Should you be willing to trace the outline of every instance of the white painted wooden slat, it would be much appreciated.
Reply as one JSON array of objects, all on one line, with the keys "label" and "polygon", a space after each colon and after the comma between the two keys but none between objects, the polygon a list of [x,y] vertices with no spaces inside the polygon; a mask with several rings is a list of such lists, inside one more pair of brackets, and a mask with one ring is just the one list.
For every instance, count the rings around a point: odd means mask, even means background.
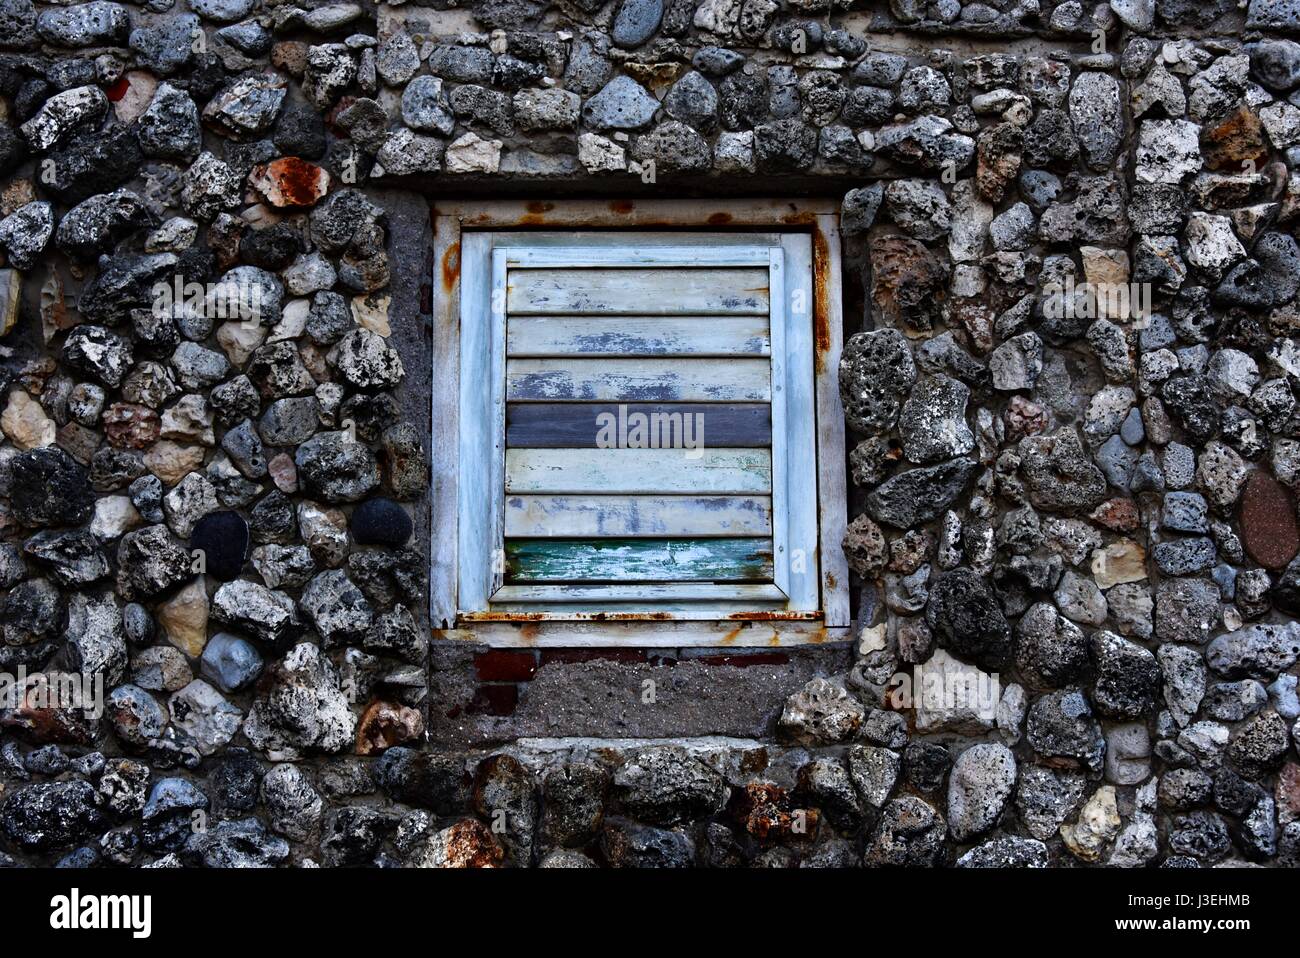
[{"label": "white painted wooden slat", "polygon": [[531,246],[510,251],[506,268],[600,268],[623,269],[642,267],[676,268],[689,267],[766,267],[768,260],[765,247],[761,245],[745,245],[731,246],[719,244],[670,246],[643,244],[640,235],[635,241],[611,245],[606,233],[603,246],[559,245],[548,247]]},{"label": "white painted wooden slat", "polygon": [[489,595],[503,583],[504,563],[499,560],[497,550],[503,548],[504,532],[503,490],[504,486],[505,412],[506,408],[505,365],[506,316],[505,307],[508,276],[505,251],[494,248],[492,258],[490,355],[487,377],[476,385],[490,396],[490,431],[492,442],[488,463],[487,487],[490,500],[490,525],[487,536],[492,546],[487,589]]},{"label": "white painted wooden slat", "polygon": [[773,350],[771,356],[771,399],[773,487],[774,529],[774,578],[777,585],[789,595],[790,563],[788,507],[791,491],[789,487],[790,471],[787,456],[786,376],[787,372],[787,326],[788,316],[784,267],[784,251],[780,246],[769,249],[771,303],[770,322]]},{"label": "white painted wooden slat", "polygon": [[770,350],[767,317],[559,317],[513,317],[508,320],[507,353],[508,357],[550,357],[603,355],[611,357],[768,355]]},{"label": "white painted wooden slat", "polygon": [[493,346],[495,329],[504,326],[503,317],[493,317],[493,268],[490,233],[462,234],[459,403],[460,411],[458,470],[458,609],[466,612],[484,609],[493,590],[494,570],[501,562],[493,560],[502,546],[497,527],[495,500],[499,498],[493,483],[493,460],[499,457],[504,435],[496,433],[493,409]]},{"label": "white painted wooden slat", "polygon": [[542,314],[711,315],[767,315],[769,306],[768,270],[751,268],[665,269],[605,269],[533,269],[510,270],[507,310],[510,315]]},{"label": "white painted wooden slat", "polygon": [[626,537],[651,536],[770,536],[772,532],[772,503],[770,497],[720,496],[555,496],[509,495],[505,503],[505,536],[510,537]]},{"label": "white painted wooden slat", "polygon": [[747,602],[783,602],[786,596],[777,586],[770,584],[731,583],[640,583],[634,584],[594,585],[580,584],[546,585],[503,585],[492,597],[493,607],[527,603],[554,603],[567,605],[627,602],[650,603],[670,602],[679,604],[724,601]]},{"label": "white painted wooden slat", "polygon": [[[505,489],[510,494],[538,493],[578,495],[687,493],[697,495],[725,495],[768,494],[771,490],[771,457],[768,449],[709,449],[698,450],[660,449],[538,449],[508,449],[505,459]],[[689,458],[698,451],[698,458]]]},{"label": "white painted wooden slat", "polygon": [[[838,385],[838,372],[843,341],[842,296],[840,283],[831,280],[822,289],[823,300],[818,306],[825,318],[824,340],[816,343],[815,374],[818,486],[818,512],[824,624],[829,628],[848,627],[851,621],[849,594],[849,569],[841,544],[847,527],[846,504],[849,498],[846,481],[844,416]],[[841,273],[838,215],[822,214],[817,216],[818,230],[825,242],[819,245],[819,255],[825,258],[818,266],[818,274],[837,278]]]},{"label": "white painted wooden slat", "polygon": [[508,401],[717,402],[764,402],[770,399],[770,367],[767,359],[611,359],[511,359],[506,366],[506,397]]},{"label": "white painted wooden slat", "polygon": [[[779,433],[774,420],[774,456],[785,455],[788,493],[783,512],[786,521],[785,558],[790,574],[785,583],[792,610],[820,609],[820,592],[818,518],[818,489],[814,478],[817,465],[817,428],[814,391],[814,301],[811,237],[805,234],[791,234],[783,238],[784,294],[783,390],[785,426]],[[779,453],[775,445],[780,440],[782,448]]]}]

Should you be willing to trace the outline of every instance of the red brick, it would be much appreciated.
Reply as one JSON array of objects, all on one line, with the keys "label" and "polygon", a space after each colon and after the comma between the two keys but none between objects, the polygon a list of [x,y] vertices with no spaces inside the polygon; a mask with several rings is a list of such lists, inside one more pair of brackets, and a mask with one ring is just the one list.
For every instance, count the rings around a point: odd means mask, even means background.
[{"label": "red brick", "polygon": [[478,680],[486,682],[515,682],[532,680],[537,668],[535,652],[528,651],[493,650],[475,655],[475,669]]}]

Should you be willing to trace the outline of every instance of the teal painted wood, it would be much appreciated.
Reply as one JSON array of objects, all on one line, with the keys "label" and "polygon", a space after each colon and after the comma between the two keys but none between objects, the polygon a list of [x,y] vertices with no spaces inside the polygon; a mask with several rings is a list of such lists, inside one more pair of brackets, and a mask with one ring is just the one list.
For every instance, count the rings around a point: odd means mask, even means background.
[{"label": "teal painted wood", "polygon": [[699,604],[721,602],[744,603],[784,603],[787,596],[774,584],[741,583],[725,583],[560,584],[503,585],[492,597],[493,608],[536,603],[553,603],[568,607],[583,606],[596,610],[608,610],[608,603],[642,603],[655,603],[657,609],[706,611],[716,617],[718,608]]},{"label": "teal painted wood", "polygon": [[[819,574],[817,417],[814,384],[814,302],[811,236],[791,233],[782,239],[785,281],[782,302],[784,342],[780,352],[784,360],[782,372],[785,428],[778,428],[774,412],[774,461],[783,457],[786,493],[782,513],[786,526],[781,559],[788,568],[788,577],[778,581],[790,596],[789,609],[812,610],[821,608],[821,579]],[[778,506],[778,496],[774,490],[774,511]],[[774,464],[774,476],[783,468]],[[774,308],[773,326],[778,325]]]},{"label": "teal painted wood", "polygon": [[767,356],[770,351],[767,317],[580,317],[558,316],[554,317],[511,317],[508,322],[507,355],[511,358],[601,356],[626,358],[656,356]]},{"label": "teal painted wood", "polygon": [[772,541],[765,538],[735,538],[731,539],[624,539],[590,540],[526,539],[506,540],[506,583],[555,582],[575,583],[608,581],[631,582],[658,581],[679,582],[702,581],[772,581]]},{"label": "teal painted wood", "polygon": [[664,401],[707,402],[767,402],[770,397],[770,365],[767,359],[513,359],[506,361],[507,401],[526,401],[645,402]]},{"label": "teal painted wood", "polygon": [[510,537],[564,538],[571,537],[723,537],[772,535],[772,499],[765,496],[631,496],[609,495],[587,496],[509,495],[505,504],[505,536]]},{"label": "teal painted wood", "polygon": [[716,268],[696,269],[678,267],[670,268],[536,269],[510,269],[507,308],[510,315],[767,315],[769,310],[768,275],[767,269],[739,268]]},{"label": "teal painted wood", "polygon": [[610,424],[622,438],[618,442],[624,446],[644,435],[684,434],[687,415],[692,418],[694,435],[703,437],[705,446],[715,448],[755,448],[771,446],[770,407],[766,404],[720,404],[628,403],[624,404],[536,403],[508,403],[506,415],[507,446],[515,448],[596,448],[599,438],[607,435]]},{"label": "teal painted wood", "polygon": [[702,449],[698,458],[688,458],[691,452],[677,449],[510,449],[506,451],[505,486],[506,494],[555,494],[580,495],[615,494],[766,495],[771,493],[771,455],[768,449]]}]

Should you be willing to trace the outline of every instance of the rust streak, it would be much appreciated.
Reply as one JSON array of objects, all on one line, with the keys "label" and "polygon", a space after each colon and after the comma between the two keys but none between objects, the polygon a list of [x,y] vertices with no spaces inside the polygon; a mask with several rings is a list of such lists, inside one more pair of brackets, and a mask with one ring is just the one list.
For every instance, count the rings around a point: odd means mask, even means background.
[{"label": "rust streak", "polygon": [[804,621],[820,618],[821,613],[817,612],[763,611],[749,611],[729,614],[726,618],[733,621],[760,622],[795,621]]},{"label": "rust streak", "polygon": [[609,207],[612,212],[622,215],[627,215],[633,212],[635,205],[633,202],[626,200],[616,200],[609,203]]},{"label": "rust streak", "polygon": [[815,231],[812,235],[814,250],[813,261],[814,283],[814,353],[815,369],[818,375],[824,373],[825,357],[831,346],[830,319],[827,313],[831,278],[828,274],[829,248],[825,235],[820,231]]},{"label": "rust streak", "polygon": [[729,223],[733,220],[733,216],[729,213],[723,212],[717,212],[710,215],[707,220],[709,225],[724,225]]},{"label": "rust streak", "polygon": [[453,290],[460,273],[460,243],[454,243],[448,247],[444,255],[441,266],[443,287],[445,292],[449,293]]}]

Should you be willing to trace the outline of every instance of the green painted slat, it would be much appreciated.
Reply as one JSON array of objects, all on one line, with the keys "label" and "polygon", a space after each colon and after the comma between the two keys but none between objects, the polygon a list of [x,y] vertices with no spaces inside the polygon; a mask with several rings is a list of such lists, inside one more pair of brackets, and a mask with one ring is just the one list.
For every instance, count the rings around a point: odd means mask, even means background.
[{"label": "green painted slat", "polygon": [[731,538],[727,539],[610,539],[603,540],[509,539],[505,541],[506,563],[506,582],[550,582],[743,581],[760,582],[771,581],[773,573],[771,538]]}]

